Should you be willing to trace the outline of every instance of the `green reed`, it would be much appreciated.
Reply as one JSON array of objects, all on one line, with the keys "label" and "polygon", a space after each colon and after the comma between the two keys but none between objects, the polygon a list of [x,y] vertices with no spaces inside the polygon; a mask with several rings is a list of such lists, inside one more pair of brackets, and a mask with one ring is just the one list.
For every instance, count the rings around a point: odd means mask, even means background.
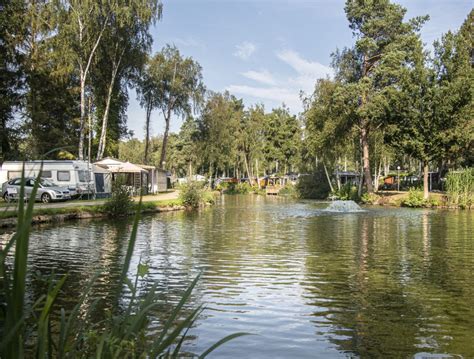
[{"label": "green reed", "polygon": [[462,208],[470,208],[474,203],[474,168],[469,168],[464,170],[456,172],[450,172],[447,177],[446,182],[446,188],[448,196],[449,202]]}]

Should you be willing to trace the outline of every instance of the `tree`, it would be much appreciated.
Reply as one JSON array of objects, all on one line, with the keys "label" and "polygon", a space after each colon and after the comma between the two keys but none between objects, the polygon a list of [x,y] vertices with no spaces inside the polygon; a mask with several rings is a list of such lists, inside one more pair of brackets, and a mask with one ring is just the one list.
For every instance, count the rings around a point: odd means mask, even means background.
[{"label": "tree", "polygon": [[344,153],[348,143],[353,141],[355,136],[352,124],[357,115],[355,113],[357,106],[354,102],[357,97],[354,93],[347,93],[347,87],[340,82],[327,79],[320,79],[316,84],[315,89],[311,97],[305,100],[305,110],[304,114],[305,128],[305,143],[308,150],[313,157],[322,163],[327,180],[331,190],[334,191],[328,168],[333,168],[339,156]]},{"label": "tree", "polygon": [[[246,110],[242,119],[240,127],[240,132],[238,138],[240,155],[243,160],[250,184],[253,185],[253,180],[255,177],[259,178],[259,160],[262,166],[264,159],[263,154],[265,135],[265,111],[263,105],[255,105]],[[252,168],[255,161],[254,171]]]},{"label": "tree", "polygon": [[[160,2],[155,0],[146,2],[138,1],[130,1],[126,7],[122,7],[119,13],[111,17],[108,25],[104,32],[97,51],[97,62],[96,71],[99,75],[94,83],[101,79],[102,86],[106,88],[105,100],[103,104],[101,126],[97,155],[97,159],[101,159],[104,155],[107,141],[107,133],[111,103],[114,91],[126,93],[127,84],[136,79],[140,70],[144,65],[147,53],[151,47],[152,40],[149,31],[149,26],[161,17],[162,6]],[[115,96],[116,101],[119,96]]]},{"label": "tree", "polygon": [[24,37],[23,15],[25,14],[25,7],[22,1],[14,0],[7,0],[4,4],[0,5],[0,163],[11,155],[14,147],[12,141],[15,131],[12,131],[13,123],[13,115],[15,111],[20,105],[21,95],[21,91],[24,85],[23,66],[23,56],[19,50],[19,46]]},{"label": "tree", "polygon": [[150,67],[150,58],[148,58],[144,68],[138,80],[137,93],[138,97],[141,107],[145,108],[146,115],[145,120],[145,143],[144,156],[143,160],[144,164],[148,164],[149,152],[150,130],[150,126],[151,116],[153,109],[157,108],[159,99],[158,88],[152,74]]},{"label": "tree", "polygon": [[63,0],[58,3],[58,7],[57,12],[65,14],[65,19],[61,24],[59,28],[59,32],[63,37],[63,52],[68,54],[77,68],[80,88],[80,112],[79,133],[78,156],[80,160],[84,160],[84,151],[86,112],[86,88],[89,75],[93,60],[104,33],[108,25],[110,17],[114,15],[117,10],[115,1],[110,2],[87,0]]},{"label": "tree", "polygon": [[295,116],[290,114],[288,108],[283,105],[282,107],[273,109],[270,113],[265,116],[264,131],[265,144],[263,150],[264,155],[267,167],[271,172],[273,168],[278,172],[291,170],[297,159],[300,150],[301,136],[300,124]]},{"label": "tree", "polygon": [[230,168],[234,168],[238,158],[237,147],[237,135],[243,114],[244,106],[242,100],[238,99],[227,91],[224,93],[211,93],[208,98],[198,120],[199,128],[199,138],[202,144],[203,158],[208,164],[209,176],[219,171],[227,173]]},{"label": "tree", "polygon": [[[457,35],[449,32],[440,41],[435,43],[435,57],[431,62],[427,53],[423,52],[421,41],[418,41],[418,48],[411,64],[405,68],[405,74],[397,84],[391,89],[387,117],[390,121],[390,126],[386,135],[387,141],[393,146],[423,162],[424,194],[426,200],[429,196],[428,177],[429,165],[431,161],[449,158],[460,158],[472,145],[472,123],[473,107],[472,103],[473,71],[471,64],[471,44],[463,31],[459,31]],[[472,26],[472,20],[468,19],[463,26]]]},{"label": "tree", "polygon": [[162,167],[166,157],[166,152],[170,123],[172,115],[185,116],[191,113],[193,106],[196,107],[202,102],[205,91],[204,85],[202,81],[202,68],[196,61],[189,57],[183,58],[177,48],[173,46],[167,45],[149,61],[149,65],[147,69],[149,76],[153,81],[157,102],[157,108],[162,111],[165,122],[165,129],[159,166]]},{"label": "tree", "polygon": [[334,65],[336,69],[336,78],[347,86],[347,93],[356,95],[356,99],[358,104],[352,124],[359,132],[362,154],[364,181],[368,192],[373,192],[373,187],[370,167],[369,144],[369,136],[382,122],[385,106],[384,88],[396,82],[401,68],[410,57],[417,40],[416,33],[427,17],[418,17],[407,22],[403,21],[406,12],[404,8],[387,0],[370,1],[356,0],[347,0],[345,10],[350,26],[356,39],[355,47],[334,54]]}]

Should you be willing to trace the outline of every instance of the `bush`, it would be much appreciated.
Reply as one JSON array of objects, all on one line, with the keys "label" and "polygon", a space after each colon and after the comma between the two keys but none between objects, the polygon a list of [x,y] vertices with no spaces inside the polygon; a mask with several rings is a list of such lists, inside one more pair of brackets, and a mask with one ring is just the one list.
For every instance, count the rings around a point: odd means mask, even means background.
[{"label": "bush", "polygon": [[110,199],[104,204],[105,211],[108,215],[114,217],[119,216],[123,216],[127,215],[132,211],[133,207],[133,201],[130,195],[128,187],[127,187],[122,180],[118,180],[113,183],[112,190],[112,194]]},{"label": "bush", "polygon": [[312,174],[299,177],[296,185],[296,189],[298,197],[308,199],[326,199],[330,192],[330,188],[326,178],[323,170],[319,170]]},{"label": "bush", "polygon": [[246,194],[250,193],[254,191],[254,189],[250,184],[246,182],[234,183],[229,182],[225,182],[220,184],[215,188],[218,190],[224,192],[222,193],[231,194]]},{"label": "bush", "polygon": [[213,194],[205,189],[203,183],[194,182],[190,182],[185,184],[180,187],[180,193],[179,198],[184,206],[192,208],[197,208],[207,203],[214,203],[214,198]]},{"label": "bush", "polygon": [[361,199],[360,199],[362,203],[374,205],[379,203],[381,197],[378,195],[374,193],[368,193],[366,192],[362,194]]},{"label": "bush", "polygon": [[358,193],[358,188],[348,183],[348,184],[343,185],[340,189],[334,192],[333,194],[337,199],[344,200],[348,200],[359,201],[360,199]]},{"label": "bush", "polygon": [[452,204],[456,205],[462,208],[470,208],[474,203],[474,168],[470,168],[459,172],[450,172],[447,177],[446,182],[446,188],[448,196],[448,201]]},{"label": "bush", "polygon": [[403,206],[417,208],[421,207],[425,207],[429,205],[429,202],[424,199],[423,196],[423,191],[414,188],[409,190],[408,196],[406,199],[402,200],[401,205]]},{"label": "bush", "polygon": [[287,184],[282,188],[280,189],[279,194],[280,195],[287,196],[295,198],[298,198],[299,196],[296,186],[290,183],[288,184]]}]

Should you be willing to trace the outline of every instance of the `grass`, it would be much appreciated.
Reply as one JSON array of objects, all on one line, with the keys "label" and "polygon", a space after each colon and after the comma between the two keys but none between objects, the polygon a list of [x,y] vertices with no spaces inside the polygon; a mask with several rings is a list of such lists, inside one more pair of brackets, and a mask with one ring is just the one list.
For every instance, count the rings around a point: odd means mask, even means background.
[{"label": "grass", "polygon": [[[135,246],[142,209],[141,199],[137,205],[132,228],[120,277],[116,284],[116,295],[119,300],[124,293],[128,293],[128,300],[122,299],[125,306],[114,310],[106,319],[97,323],[91,320],[91,313],[95,305],[89,305],[85,310],[83,304],[87,298],[93,298],[96,305],[101,299],[94,296],[94,285],[102,273],[95,274],[86,286],[80,289],[77,301],[72,310],[67,312],[62,308],[57,308],[56,303],[62,294],[61,289],[67,279],[67,275],[57,280],[49,279],[46,292],[38,298],[31,298],[33,302],[31,308],[25,305],[27,277],[31,275],[28,260],[30,231],[34,212],[34,201],[18,203],[16,231],[0,250],[0,340],[0,358],[22,358],[26,357],[47,358],[177,358],[182,356],[181,348],[189,330],[204,309],[199,306],[183,317],[183,309],[199,279],[198,275],[182,295],[178,304],[172,308],[171,314],[158,332],[150,333],[151,313],[160,305],[155,285],[143,294],[138,292],[142,280],[149,282],[147,266],[140,262],[133,280],[128,277],[129,269]],[[240,332],[225,337],[209,347],[198,358],[204,358],[220,346],[231,340],[247,334]],[[38,189],[36,184],[32,192],[32,199]],[[22,198],[24,190],[23,186],[19,191]]]},{"label": "grass", "polygon": [[[54,216],[57,215],[65,215],[69,214],[72,215],[82,213],[86,213],[106,215],[107,213],[103,204],[97,205],[92,205],[82,206],[79,201],[77,206],[71,207],[71,206],[59,208],[37,208],[33,210],[33,216],[44,215]],[[142,202],[141,207],[142,212],[155,212],[161,208],[182,206],[183,204],[181,200],[177,199],[171,199],[167,200],[161,200],[145,202]],[[8,208],[13,208],[10,203],[10,206],[0,210],[0,219],[14,218],[18,216],[18,210],[17,208],[9,210]],[[138,207],[138,203],[134,203],[132,207],[134,213]]]}]

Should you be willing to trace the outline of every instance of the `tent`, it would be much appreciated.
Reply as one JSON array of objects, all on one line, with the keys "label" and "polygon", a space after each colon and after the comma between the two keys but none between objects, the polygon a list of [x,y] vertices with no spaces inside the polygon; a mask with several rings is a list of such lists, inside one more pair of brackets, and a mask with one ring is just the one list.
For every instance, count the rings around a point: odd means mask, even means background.
[{"label": "tent", "polygon": [[106,158],[93,164],[97,166],[107,170],[112,174],[112,181],[116,181],[119,178],[123,180],[125,184],[129,187],[132,195],[138,195],[142,189],[146,194],[148,189],[147,187],[148,179],[148,171],[134,164],[127,162],[122,161],[112,158]]}]

